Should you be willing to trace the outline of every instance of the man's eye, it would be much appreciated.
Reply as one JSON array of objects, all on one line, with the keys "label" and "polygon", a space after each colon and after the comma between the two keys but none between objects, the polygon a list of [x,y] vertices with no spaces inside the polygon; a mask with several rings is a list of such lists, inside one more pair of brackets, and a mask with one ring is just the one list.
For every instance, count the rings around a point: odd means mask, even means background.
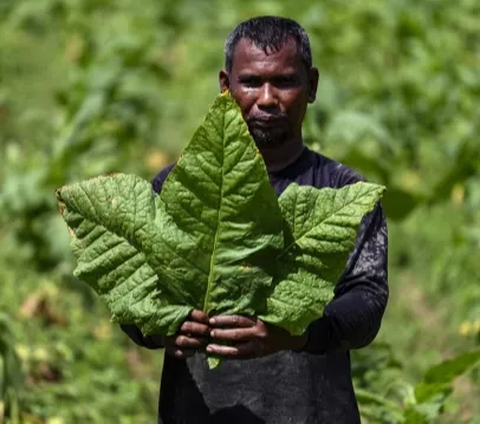
[{"label": "man's eye", "polygon": [[255,78],[245,78],[240,81],[243,86],[251,88],[254,87],[258,87],[261,85],[261,81],[259,79]]},{"label": "man's eye", "polygon": [[276,79],[275,84],[276,85],[279,87],[291,87],[296,85],[297,83],[296,79],[291,77],[282,77],[284,78],[280,78]]}]

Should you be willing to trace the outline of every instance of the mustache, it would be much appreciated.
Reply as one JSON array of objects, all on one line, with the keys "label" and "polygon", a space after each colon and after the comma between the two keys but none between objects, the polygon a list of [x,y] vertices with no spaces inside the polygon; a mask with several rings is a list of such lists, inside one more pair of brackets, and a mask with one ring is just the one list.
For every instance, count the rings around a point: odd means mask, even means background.
[{"label": "mustache", "polygon": [[249,124],[257,122],[284,122],[288,120],[288,115],[284,113],[280,112],[281,113],[271,114],[266,114],[251,116],[247,118],[246,122]]}]

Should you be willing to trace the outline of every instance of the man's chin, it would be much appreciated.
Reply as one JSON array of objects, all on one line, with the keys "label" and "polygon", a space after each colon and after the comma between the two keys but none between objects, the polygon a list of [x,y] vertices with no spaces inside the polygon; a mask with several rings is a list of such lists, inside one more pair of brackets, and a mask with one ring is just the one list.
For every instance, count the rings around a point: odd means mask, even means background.
[{"label": "man's chin", "polygon": [[282,131],[263,131],[256,129],[250,131],[253,138],[256,144],[259,148],[264,147],[272,147],[279,146],[283,144],[287,141],[287,134]]}]

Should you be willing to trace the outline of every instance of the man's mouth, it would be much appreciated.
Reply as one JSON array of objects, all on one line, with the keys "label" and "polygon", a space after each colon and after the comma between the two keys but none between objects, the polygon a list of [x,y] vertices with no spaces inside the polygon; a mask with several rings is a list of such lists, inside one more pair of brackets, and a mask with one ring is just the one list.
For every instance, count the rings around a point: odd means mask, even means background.
[{"label": "man's mouth", "polygon": [[249,125],[253,127],[264,128],[277,128],[282,127],[286,125],[286,120],[281,118],[271,118],[269,119],[253,119],[249,121]]}]

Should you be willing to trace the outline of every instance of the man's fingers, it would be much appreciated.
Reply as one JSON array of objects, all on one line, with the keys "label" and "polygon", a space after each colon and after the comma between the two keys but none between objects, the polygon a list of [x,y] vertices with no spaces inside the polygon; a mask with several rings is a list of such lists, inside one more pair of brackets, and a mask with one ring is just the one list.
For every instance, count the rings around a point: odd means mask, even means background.
[{"label": "man's fingers", "polygon": [[235,342],[246,341],[250,340],[255,337],[252,326],[248,328],[224,329],[216,329],[211,331],[210,335],[213,339],[218,340]]},{"label": "man's fingers", "polygon": [[207,347],[207,352],[221,357],[235,359],[245,359],[255,357],[259,355],[259,345],[253,341],[249,341],[235,346],[228,346],[216,344],[209,344]]},{"label": "man's fingers", "polygon": [[240,328],[244,328],[251,327],[255,326],[257,322],[256,318],[238,315],[221,315],[213,317],[208,321],[212,327],[221,327]]},{"label": "man's fingers", "polygon": [[208,344],[208,340],[207,338],[203,338],[189,337],[184,335],[180,335],[176,337],[174,342],[174,346],[179,347],[185,349],[200,349],[204,347]]},{"label": "man's fingers", "polygon": [[189,317],[191,321],[196,321],[194,322],[202,323],[208,325],[209,321],[209,317],[208,316],[205,312],[198,310],[194,310],[190,313]]},{"label": "man's fingers", "polygon": [[210,333],[210,329],[208,325],[192,321],[185,321],[181,326],[179,332],[181,334],[197,336],[204,337],[208,337]]}]

